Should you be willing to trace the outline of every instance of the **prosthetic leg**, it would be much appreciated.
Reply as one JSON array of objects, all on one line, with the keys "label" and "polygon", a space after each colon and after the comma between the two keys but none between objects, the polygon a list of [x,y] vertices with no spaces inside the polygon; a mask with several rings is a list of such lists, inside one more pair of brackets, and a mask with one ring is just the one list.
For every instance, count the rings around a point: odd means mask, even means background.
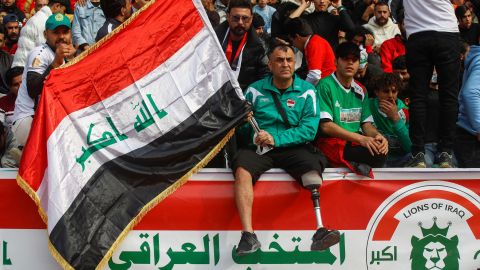
[{"label": "prosthetic leg", "polygon": [[317,225],[317,229],[315,233],[312,238],[311,250],[317,250],[321,251],[326,249],[333,245],[337,244],[340,240],[340,233],[336,230],[329,230],[323,227],[321,216],[319,198],[320,200],[320,194],[318,190],[322,183],[323,179],[317,171],[310,171],[302,176],[302,183],[306,189],[310,190],[311,194],[311,198],[313,203],[315,216]]}]

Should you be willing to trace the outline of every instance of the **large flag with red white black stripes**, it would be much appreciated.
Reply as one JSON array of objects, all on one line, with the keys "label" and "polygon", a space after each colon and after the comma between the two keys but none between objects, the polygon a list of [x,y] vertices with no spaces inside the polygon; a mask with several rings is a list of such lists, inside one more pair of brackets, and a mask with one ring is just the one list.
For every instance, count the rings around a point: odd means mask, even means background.
[{"label": "large flag with red white black stripes", "polygon": [[243,121],[250,109],[228,64],[199,0],[157,0],[150,3],[84,55],[61,68],[52,71],[46,82],[22,159],[17,182],[36,202],[43,219],[48,224],[49,246],[55,258],[64,268],[85,269],[101,268],[121,240],[146,212],[184,183],[189,176],[210,160],[234,132],[234,127]]}]

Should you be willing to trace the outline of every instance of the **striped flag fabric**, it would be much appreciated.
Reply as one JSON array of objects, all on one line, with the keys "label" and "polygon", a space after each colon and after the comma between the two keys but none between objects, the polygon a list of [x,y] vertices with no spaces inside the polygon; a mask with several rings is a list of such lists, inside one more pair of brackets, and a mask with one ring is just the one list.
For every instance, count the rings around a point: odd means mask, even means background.
[{"label": "striped flag fabric", "polygon": [[199,0],[158,0],[151,2],[91,49],[60,69],[53,70],[46,81],[20,166],[17,182],[38,205],[40,214],[48,226],[49,247],[56,260],[66,269],[99,269],[103,267],[123,237],[147,212],[186,181],[190,175],[203,166],[217,153],[233,133],[235,126],[243,122],[250,109],[222,51]]}]

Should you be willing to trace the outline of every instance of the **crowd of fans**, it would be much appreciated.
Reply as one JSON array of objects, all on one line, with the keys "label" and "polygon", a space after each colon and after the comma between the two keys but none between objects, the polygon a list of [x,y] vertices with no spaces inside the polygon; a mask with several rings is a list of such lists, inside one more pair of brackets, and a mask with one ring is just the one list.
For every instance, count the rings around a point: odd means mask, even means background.
[{"label": "crowd of fans", "polygon": [[[244,93],[249,93],[249,86],[272,73],[268,52],[280,43],[294,50],[295,78],[302,79],[314,86],[320,115],[317,132],[311,142],[316,148],[324,152],[331,166],[346,166],[359,173],[367,175],[371,167],[480,167],[480,91],[475,84],[479,67],[477,54],[480,35],[480,0],[443,0],[442,4],[424,11],[412,0],[202,0],[205,10]],[[59,66],[86,50],[117,27],[148,2],[147,0],[35,0],[1,0],[0,11],[0,110],[0,150],[2,167],[16,167],[28,137],[37,102],[42,90],[43,82],[51,69]],[[244,140],[237,134],[236,142],[229,144],[213,166],[222,166],[231,162]],[[339,104],[340,90],[355,93],[358,100],[348,105]],[[289,100],[284,106],[296,106]],[[231,3],[239,8],[232,10]]]}]

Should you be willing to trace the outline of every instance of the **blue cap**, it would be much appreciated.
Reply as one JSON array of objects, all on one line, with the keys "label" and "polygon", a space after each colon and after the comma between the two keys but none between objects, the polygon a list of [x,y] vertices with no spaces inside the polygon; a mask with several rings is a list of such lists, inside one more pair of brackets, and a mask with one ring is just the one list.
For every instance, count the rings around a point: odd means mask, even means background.
[{"label": "blue cap", "polygon": [[3,22],[5,26],[7,23],[14,22],[19,22],[19,20],[17,16],[18,15],[12,14],[14,13],[10,13],[6,15],[5,15],[3,19]]},{"label": "blue cap", "polygon": [[71,24],[69,19],[68,18],[68,17],[63,14],[59,13],[55,13],[48,18],[45,24],[45,28],[50,30],[54,30],[58,27],[61,26],[65,26],[70,29],[71,28]]}]

